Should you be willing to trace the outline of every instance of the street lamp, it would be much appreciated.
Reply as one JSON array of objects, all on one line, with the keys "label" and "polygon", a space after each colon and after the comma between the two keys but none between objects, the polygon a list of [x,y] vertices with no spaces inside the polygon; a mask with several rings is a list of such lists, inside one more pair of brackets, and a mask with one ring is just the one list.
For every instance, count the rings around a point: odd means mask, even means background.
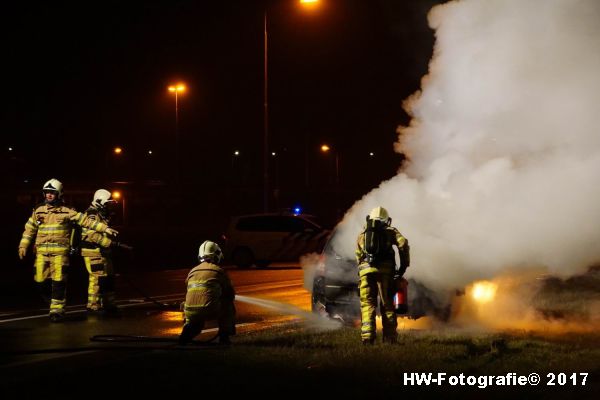
[{"label": "street lamp", "polygon": [[111,194],[112,198],[117,201],[121,200],[122,208],[122,221],[123,225],[126,225],[126,211],[125,198],[120,191],[113,191]]},{"label": "street lamp", "polygon": [[335,176],[336,198],[336,209],[337,217],[339,218],[341,217],[340,202],[340,188],[339,157],[339,152],[337,148],[333,149],[327,144],[323,144],[320,148],[321,152],[326,153],[333,151],[335,158]]},{"label": "street lamp", "polygon": [[[268,21],[267,9],[265,7],[263,24],[264,24],[264,73],[264,121],[263,144],[263,204],[264,212],[268,212],[269,208],[269,144],[269,124],[268,101],[268,29],[267,31]],[[317,4],[318,4],[319,0],[299,0],[299,3],[306,8],[311,8]]]},{"label": "street lamp", "polygon": [[178,97],[179,93],[182,93],[186,91],[186,86],[182,83],[177,83],[179,84],[169,86],[167,90],[175,95],[175,157],[176,171],[177,181],[179,181],[179,139],[178,118],[179,120],[178,113]]},{"label": "street lamp", "polygon": [[[333,152],[335,156],[335,180],[336,186],[340,187],[339,186],[339,153],[336,148],[335,150],[334,148]],[[320,148],[321,152],[326,153],[327,153],[331,150],[332,150],[330,146],[326,144],[322,144]]]}]

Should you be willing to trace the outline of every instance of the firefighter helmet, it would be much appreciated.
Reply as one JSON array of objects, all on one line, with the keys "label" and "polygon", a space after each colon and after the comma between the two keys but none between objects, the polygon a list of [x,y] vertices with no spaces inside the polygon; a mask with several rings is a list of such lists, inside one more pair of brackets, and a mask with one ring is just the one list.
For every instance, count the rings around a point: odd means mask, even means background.
[{"label": "firefighter helmet", "polygon": [[218,264],[220,263],[223,257],[223,253],[222,253],[221,249],[217,243],[207,240],[200,245],[198,255],[198,259],[200,262],[209,261]]},{"label": "firefighter helmet", "polygon": [[116,201],[111,198],[111,194],[112,193],[107,190],[103,189],[98,189],[94,194],[92,205],[97,208],[102,208],[106,207],[107,204],[112,203],[116,203],[114,202]]},{"label": "firefighter helmet", "polygon": [[63,186],[61,182],[56,179],[49,179],[43,186],[42,193],[48,192],[52,192],[56,193],[59,198],[62,197],[62,192]]},{"label": "firefighter helmet", "polygon": [[369,215],[369,219],[379,220],[385,223],[389,223],[391,220],[388,213],[386,209],[382,207],[377,207],[372,209]]}]

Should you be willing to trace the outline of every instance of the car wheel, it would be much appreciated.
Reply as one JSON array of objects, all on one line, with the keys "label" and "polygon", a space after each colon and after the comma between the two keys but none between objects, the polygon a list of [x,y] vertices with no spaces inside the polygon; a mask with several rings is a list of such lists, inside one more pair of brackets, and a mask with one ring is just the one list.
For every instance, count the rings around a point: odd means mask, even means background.
[{"label": "car wheel", "polygon": [[248,248],[242,247],[244,248],[238,248],[233,252],[232,257],[233,264],[240,268],[245,269],[251,267],[254,262],[254,257],[252,252]]}]

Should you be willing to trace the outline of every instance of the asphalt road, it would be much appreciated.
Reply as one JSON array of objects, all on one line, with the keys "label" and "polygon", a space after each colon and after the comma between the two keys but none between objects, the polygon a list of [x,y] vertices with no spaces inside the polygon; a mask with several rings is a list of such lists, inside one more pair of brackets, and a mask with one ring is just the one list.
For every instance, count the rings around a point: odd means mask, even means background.
[{"label": "asphalt road", "polygon": [[[85,358],[87,364],[95,357],[102,358],[104,347],[125,346],[151,349],[157,342],[175,345],[182,326],[182,317],[177,305],[183,300],[185,293],[184,280],[190,268],[183,269],[148,272],[136,272],[119,275],[117,279],[117,295],[120,311],[117,316],[109,317],[87,313],[85,309],[85,275],[75,276],[70,283],[70,288],[75,287],[68,296],[67,317],[62,323],[51,323],[47,317],[48,309],[40,298],[23,298],[32,292],[28,290],[12,291],[22,295],[2,299],[0,311],[0,370],[16,367],[25,368],[61,358],[68,359],[70,364],[77,363],[77,358]],[[244,301],[236,300],[238,334],[271,326],[288,320],[310,315],[310,294],[303,286],[303,272],[298,264],[275,264],[267,269],[253,269],[243,270],[227,267],[239,299]],[[210,322],[197,340],[207,341],[216,335],[216,324]],[[101,342],[89,340],[97,335],[106,335],[118,342]],[[115,335],[151,337],[151,341],[137,340],[139,338],[115,339]],[[106,340],[105,336],[99,338]]]}]

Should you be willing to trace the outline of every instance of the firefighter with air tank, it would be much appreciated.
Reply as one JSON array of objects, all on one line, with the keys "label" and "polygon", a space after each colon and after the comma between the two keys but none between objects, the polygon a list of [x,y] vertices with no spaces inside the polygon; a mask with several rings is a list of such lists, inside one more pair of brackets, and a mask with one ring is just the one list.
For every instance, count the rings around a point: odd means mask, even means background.
[{"label": "firefighter with air tank", "polygon": [[34,242],[34,250],[36,254],[34,266],[35,268],[34,279],[41,287],[46,280],[51,280],[51,295],[49,316],[52,322],[57,322],[63,319],[65,314],[67,271],[69,265],[70,241],[74,225],[79,225],[87,229],[112,237],[119,233],[105,224],[73,209],[64,205],[62,198],[63,186],[61,182],[55,179],[51,179],[43,185],[42,190],[45,202],[35,207],[31,216],[26,223],[23,235],[18,248],[18,254],[20,259],[24,258],[31,243]]},{"label": "firefighter with air tank", "polygon": [[[396,309],[393,302],[393,298],[396,287],[396,282],[406,282],[402,277],[410,262],[408,241],[397,229],[391,226],[391,219],[384,207],[376,207],[369,213],[364,230],[359,234],[357,241],[356,257],[358,266],[361,314],[361,338],[363,345],[374,344],[376,336],[376,311],[378,298],[383,328],[383,343],[397,343],[397,324]],[[396,269],[394,245],[399,249],[400,266]]]}]

